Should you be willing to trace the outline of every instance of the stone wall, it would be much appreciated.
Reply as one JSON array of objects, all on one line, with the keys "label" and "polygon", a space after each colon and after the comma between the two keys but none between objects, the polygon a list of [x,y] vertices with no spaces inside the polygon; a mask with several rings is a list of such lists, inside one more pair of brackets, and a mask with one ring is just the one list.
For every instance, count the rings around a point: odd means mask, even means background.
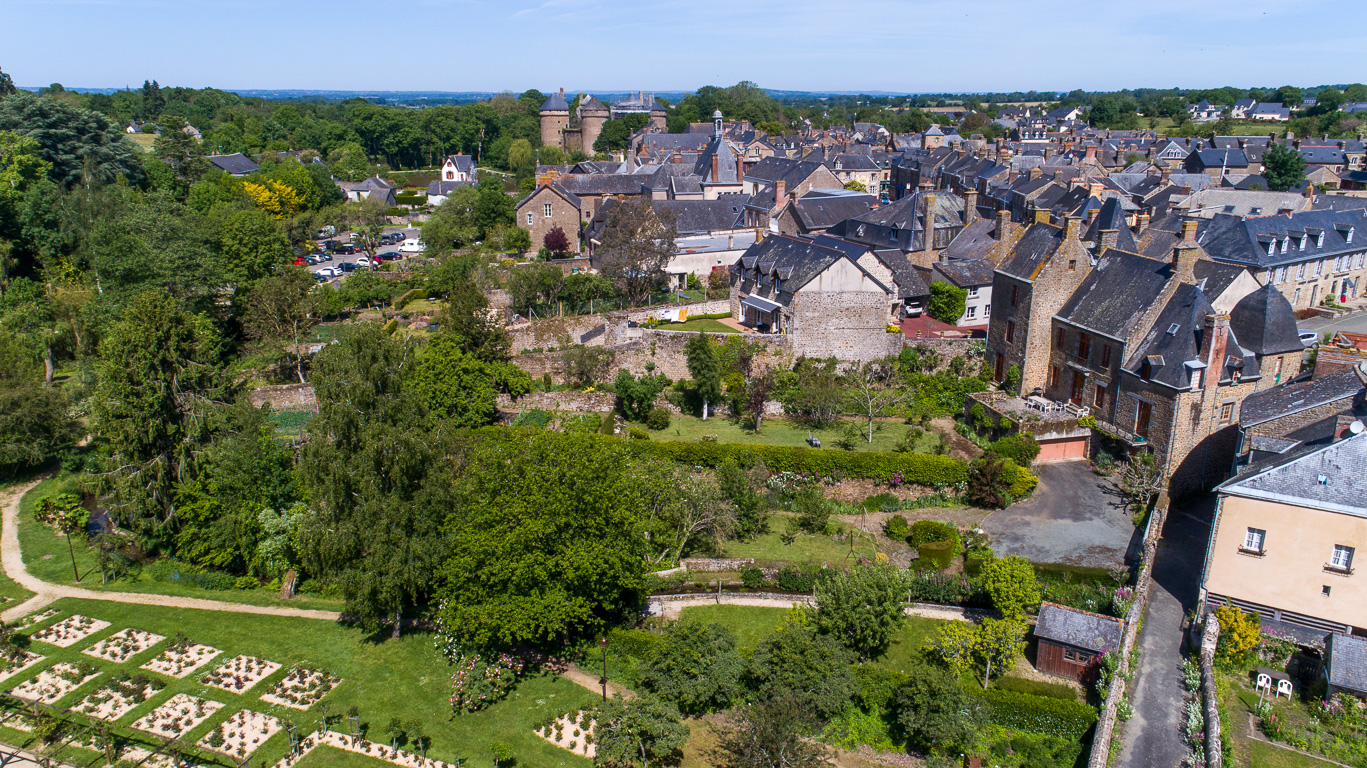
[{"label": "stone wall", "polygon": [[793,297],[790,306],[792,313],[790,329],[794,355],[821,358],[833,356],[841,360],[865,362],[900,352],[905,338],[903,334],[886,333],[887,298],[884,294],[870,291],[802,291]]},{"label": "stone wall", "polygon": [[249,394],[249,399],[254,407],[259,408],[262,404],[269,403],[273,410],[306,410],[317,411],[318,406],[313,385],[309,384],[289,384],[258,387]]},{"label": "stone wall", "polygon": [[1199,653],[1201,676],[1201,687],[1205,720],[1205,766],[1223,766],[1221,736],[1222,723],[1219,712],[1219,702],[1213,666],[1213,661],[1219,635],[1219,622],[1213,613],[1207,613]]},{"label": "stone wall", "polygon": [[534,410],[556,411],[578,413],[599,413],[612,410],[616,403],[616,395],[608,392],[586,392],[565,391],[561,392],[533,392],[514,399],[506,394],[497,394],[496,407],[501,412],[518,412]]},{"label": "stone wall", "polygon": [[754,565],[754,558],[686,558],[681,561],[681,565],[688,571],[712,572],[729,571],[739,571],[746,567]]},{"label": "stone wall", "polygon": [[[1283,437],[1301,428],[1339,414],[1351,410],[1358,395],[1354,394],[1316,406],[1292,412],[1247,428],[1246,432],[1249,437],[1257,436],[1268,437]],[[1242,448],[1244,456],[1249,453],[1252,440],[1245,440]]]}]

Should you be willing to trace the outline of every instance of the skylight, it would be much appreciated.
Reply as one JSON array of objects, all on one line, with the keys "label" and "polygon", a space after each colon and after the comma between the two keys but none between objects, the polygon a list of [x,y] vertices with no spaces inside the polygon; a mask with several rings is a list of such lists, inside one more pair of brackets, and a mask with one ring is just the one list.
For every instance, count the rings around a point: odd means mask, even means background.
[{"label": "skylight", "polygon": [[1174,335],[1178,332],[1180,328],[1179,324],[1174,324],[1170,325],[1167,331],[1167,335]]}]

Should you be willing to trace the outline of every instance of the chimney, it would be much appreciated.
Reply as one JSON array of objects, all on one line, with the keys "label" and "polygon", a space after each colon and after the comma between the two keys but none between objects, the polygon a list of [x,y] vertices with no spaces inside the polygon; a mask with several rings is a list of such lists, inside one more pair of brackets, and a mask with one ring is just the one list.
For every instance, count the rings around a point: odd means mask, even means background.
[{"label": "chimney", "polygon": [[1098,214],[1098,209],[1089,207],[1085,215],[1085,219],[1086,223],[1090,226],[1095,219]]},{"label": "chimney", "polygon": [[934,246],[935,220],[935,209],[937,201],[936,195],[932,194],[923,195],[924,205],[923,218],[922,222],[923,226],[923,250],[932,250]]},{"label": "chimney", "polygon": [[1069,216],[1065,218],[1064,229],[1064,238],[1067,240],[1079,240],[1081,233],[1082,218],[1074,216]]},{"label": "chimney", "polygon": [[1035,167],[1028,170],[1028,178],[1031,182],[1037,179],[1042,175],[1042,169],[1038,167]]},{"label": "chimney", "polygon": [[1050,223],[1051,213],[1049,209],[1037,209],[1033,211],[1033,219],[1034,223],[1042,224],[1046,224]]},{"label": "chimney", "polygon": [[1201,342],[1202,357],[1208,366],[1205,370],[1203,382],[1205,388],[1211,390],[1216,389],[1224,369],[1224,364],[1230,319],[1228,313],[1208,314],[1205,319],[1205,327]]},{"label": "chimney", "polygon": [[1000,242],[1005,241],[1008,232],[1011,219],[1011,213],[1010,209],[1004,209],[996,211],[996,240]]},{"label": "chimney", "polygon": [[782,204],[786,195],[786,182],[781,179],[775,182],[775,206]]},{"label": "chimney", "polygon": [[1172,251],[1172,278],[1182,284],[1195,284],[1194,271],[1194,266],[1197,259],[1197,247],[1182,240],[1175,245]]},{"label": "chimney", "polygon": [[1352,435],[1352,425],[1358,421],[1353,414],[1350,413],[1337,415],[1334,433],[1335,439],[1341,439],[1346,438]]},{"label": "chimney", "polygon": [[1099,254],[1105,253],[1105,251],[1115,247],[1118,241],[1119,230],[1102,230],[1099,234],[1099,238],[1097,252]]},{"label": "chimney", "polygon": [[1277,139],[1277,133],[1273,132],[1268,133],[1269,143],[1275,143]]},{"label": "chimney", "polygon": [[734,248],[734,234],[728,234],[728,249]]},{"label": "chimney", "polygon": [[682,157],[680,152],[676,152],[672,155],[671,162],[674,164],[680,164],[682,161]]},{"label": "chimney", "polygon": [[978,191],[974,189],[965,190],[964,197],[964,222],[965,226],[972,225],[978,218],[977,204],[978,198]]},{"label": "chimney", "polygon": [[1150,214],[1143,212],[1138,215],[1135,230],[1135,235],[1141,235],[1148,228],[1150,221]]},{"label": "chimney", "polygon": [[1199,222],[1195,220],[1185,220],[1182,222],[1181,235],[1181,242],[1195,244]]},{"label": "chimney", "polygon": [[719,174],[719,159],[718,154],[714,152],[711,158],[711,180],[715,183],[720,181]]},{"label": "chimney", "polygon": [[1089,144],[1086,149],[1084,162],[1087,164],[1096,164],[1097,161],[1096,156],[1096,144]]},{"label": "chimney", "polygon": [[1170,180],[1171,171],[1169,167],[1165,167],[1160,170],[1160,179],[1162,183],[1166,183]]},{"label": "chimney", "polygon": [[1303,195],[1313,203],[1315,196],[1315,192],[1314,185],[1308,182],[1307,183]]}]

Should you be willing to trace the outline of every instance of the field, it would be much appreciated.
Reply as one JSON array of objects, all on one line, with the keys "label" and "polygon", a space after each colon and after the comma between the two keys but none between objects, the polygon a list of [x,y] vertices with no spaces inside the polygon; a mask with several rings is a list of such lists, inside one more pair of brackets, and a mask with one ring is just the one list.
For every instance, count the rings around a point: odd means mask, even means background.
[{"label": "field", "polygon": [[[674,416],[668,428],[650,433],[653,440],[665,441],[669,440],[697,442],[705,435],[716,435],[718,443],[731,443],[807,447],[809,428],[793,421],[775,418],[765,419],[759,434],[740,421],[719,417],[709,418],[705,423],[700,417],[686,416]],[[888,452],[904,439],[911,427],[897,420],[876,422],[873,443],[866,442],[866,422],[856,421],[837,422],[829,427],[810,430],[811,434],[820,439],[823,449],[840,450],[835,444],[849,424],[860,431],[860,437],[856,437],[853,450]],[[936,441],[936,433],[927,431],[916,444],[917,452],[929,452]]]},{"label": "field", "polygon": [[781,626],[788,609],[775,607],[742,606],[738,605],[704,605],[685,608],[680,615],[680,622],[699,622],[707,624],[720,624],[729,628],[734,633],[738,646],[745,648],[753,648],[762,640]]},{"label": "field", "polygon": [[[241,709],[249,709],[294,722],[302,734],[316,729],[324,705],[335,717],[355,705],[368,739],[387,744],[385,726],[394,716],[405,722],[420,721],[431,740],[430,756],[479,768],[494,766],[487,746],[496,741],[508,744],[525,764],[583,766],[589,764],[539,739],[532,732],[533,724],[552,712],[591,706],[594,694],[552,674],[528,677],[508,698],[479,713],[453,716],[448,701],[450,671],[447,662],[434,651],[430,634],[414,633],[395,640],[369,635],[360,629],[317,620],[212,612],[67,599],[52,604],[58,613],[38,626],[54,623],[73,613],[109,622],[111,626],[66,649],[34,642],[31,649],[46,657],[39,665],[4,682],[7,689],[55,664],[78,661],[94,662],[102,674],[59,699],[57,705],[70,707],[104,684],[113,670],[137,673],[140,666],[161,653],[166,640],[116,665],[81,653],[102,638],[130,627],[173,638],[179,631],[195,642],[223,650],[222,656],[206,665],[207,670],[237,655],[257,656],[284,666],[239,695],[202,684],[200,671],[180,678],[157,676],[166,686],[117,720],[118,724],[132,724],[177,694],[186,694],[225,705],[206,720],[186,732],[184,740],[197,741]],[[259,701],[297,663],[341,677],[342,682],[307,712]],[[285,753],[288,741],[282,732],[268,738],[252,756],[252,765],[273,762]],[[380,766],[375,762],[329,750],[318,754],[302,765]],[[23,746],[34,741],[29,733],[0,726],[0,741]],[[347,730],[334,719],[333,730]]]},{"label": "field", "polygon": [[142,150],[150,152],[153,148],[154,143],[157,136],[153,134],[135,133],[137,134],[124,134],[130,141]]},{"label": "field", "polygon": [[[326,610],[341,610],[341,599],[303,594],[293,599],[282,601],[276,592],[267,589],[241,590],[210,590],[182,581],[160,581],[152,579],[145,571],[102,584],[96,551],[78,539],[75,543],[76,569],[82,578],[76,581],[66,537],[59,535],[54,528],[37,522],[32,514],[39,499],[46,495],[77,491],[76,480],[71,477],[45,479],[21,499],[18,529],[24,562],[29,572],[35,577],[51,583],[104,591],[152,593],[260,605],[275,605]],[[0,596],[9,596],[8,588],[24,591],[5,578],[0,584]]]}]

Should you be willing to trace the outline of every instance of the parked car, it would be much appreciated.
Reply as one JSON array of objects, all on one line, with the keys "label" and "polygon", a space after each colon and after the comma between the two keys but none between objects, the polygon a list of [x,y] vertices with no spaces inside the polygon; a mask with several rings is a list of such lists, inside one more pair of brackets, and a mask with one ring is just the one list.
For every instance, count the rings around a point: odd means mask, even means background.
[{"label": "parked car", "polygon": [[339,270],[343,273],[350,273],[358,268],[356,264],[348,261],[343,261],[336,265],[335,269]]},{"label": "parked car", "polygon": [[1298,335],[1303,344],[1308,347],[1317,344],[1319,340],[1319,335],[1316,331],[1306,330],[1301,330]]},{"label": "parked car", "polygon": [[296,266],[309,266],[309,262],[306,258],[302,257],[296,257],[292,263]]},{"label": "parked car", "polygon": [[324,267],[324,268],[317,270],[315,274],[321,277],[327,278],[331,278],[340,276],[341,272],[337,269],[333,267]]},{"label": "parked car", "polygon": [[336,227],[331,225],[323,227],[316,235],[314,239],[320,240],[332,237],[336,235]]},{"label": "parked car", "polygon": [[333,257],[331,253],[323,253],[319,255],[322,262],[329,262],[333,260]]},{"label": "parked car", "polygon": [[370,258],[366,256],[358,256],[355,261],[356,265],[360,267],[368,267],[372,266]]},{"label": "parked car", "polygon": [[381,253],[377,254],[377,259],[381,261],[394,261],[401,257],[397,251],[386,251]]},{"label": "parked car", "polygon": [[400,253],[421,253],[425,248],[421,240],[417,238],[410,238],[405,240],[399,248]]}]

